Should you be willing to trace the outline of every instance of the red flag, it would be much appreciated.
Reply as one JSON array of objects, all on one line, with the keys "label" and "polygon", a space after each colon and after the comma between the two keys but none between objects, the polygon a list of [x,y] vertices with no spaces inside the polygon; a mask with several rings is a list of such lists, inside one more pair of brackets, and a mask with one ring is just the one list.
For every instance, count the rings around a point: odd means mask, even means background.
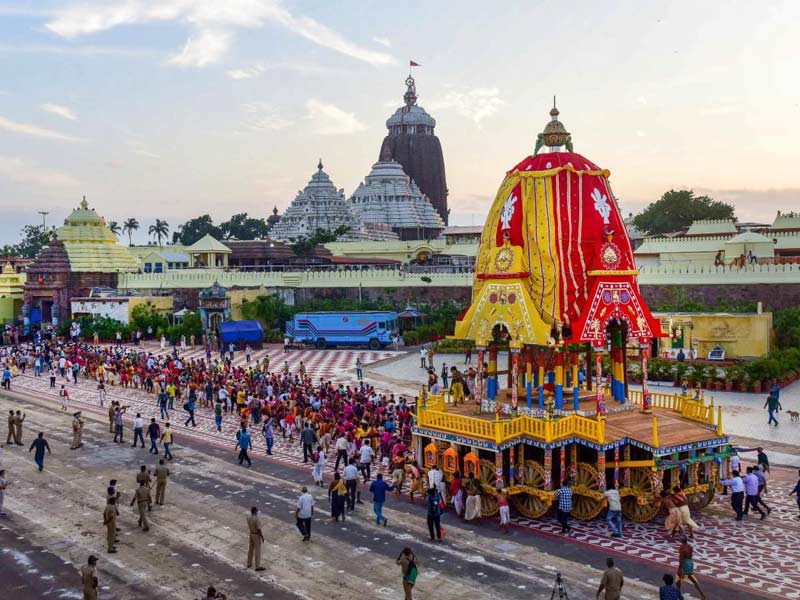
[{"label": "red flag", "polygon": [[410,67],[416,67],[423,66],[419,64],[412,60],[409,61]]}]

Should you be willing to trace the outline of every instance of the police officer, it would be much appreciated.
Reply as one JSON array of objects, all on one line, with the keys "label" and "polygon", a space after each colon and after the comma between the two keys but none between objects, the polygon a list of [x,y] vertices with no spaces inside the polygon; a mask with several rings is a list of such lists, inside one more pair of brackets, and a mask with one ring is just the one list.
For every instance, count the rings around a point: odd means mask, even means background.
[{"label": "police officer", "polygon": [[83,600],[97,600],[98,578],[97,579],[96,569],[97,557],[91,554],[88,558],[88,564],[81,567],[80,574],[82,582]]},{"label": "police officer", "polygon": [[107,549],[108,553],[116,553],[115,545],[116,541],[116,522],[117,518],[116,497],[109,497],[103,515],[103,523],[107,531]]},{"label": "police officer", "polygon": [[164,459],[160,459],[159,464],[156,468],[156,504],[160,505],[164,504],[165,491],[168,477],[170,473],[169,469],[165,465]]},{"label": "police officer", "polygon": [[82,431],[84,426],[84,422],[81,418],[82,413],[79,411],[73,414],[72,431],[73,435],[72,442],[70,449],[77,449],[82,447]]},{"label": "police officer", "polygon": [[261,547],[264,541],[260,520],[258,516],[258,508],[252,506],[251,513],[247,518],[247,522],[249,533],[249,544],[247,562],[247,569],[253,565],[253,560],[255,557],[255,571],[263,571],[266,569],[261,566]]},{"label": "police officer", "polygon": [[130,505],[133,506],[135,502],[137,505],[139,516],[139,524],[145,532],[149,531],[149,523],[147,519],[147,508],[151,503],[150,489],[146,486],[146,481],[140,481],[140,484],[133,496]]},{"label": "police officer", "polygon": [[[139,471],[136,476],[136,481],[137,485],[141,485],[143,482],[150,490],[152,482],[152,479],[145,465],[142,465]],[[148,511],[152,510],[151,509],[151,502],[148,502]]]},{"label": "police officer", "polygon": [[22,428],[26,415],[17,409],[15,417],[15,431],[14,436],[16,445],[23,445],[22,438]]},{"label": "police officer", "polygon": [[15,424],[16,422],[13,410],[10,409],[8,419],[8,431],[6,444],[11,444],[12,440],[16,442],[16,438],[15,431],[16,431]]}]

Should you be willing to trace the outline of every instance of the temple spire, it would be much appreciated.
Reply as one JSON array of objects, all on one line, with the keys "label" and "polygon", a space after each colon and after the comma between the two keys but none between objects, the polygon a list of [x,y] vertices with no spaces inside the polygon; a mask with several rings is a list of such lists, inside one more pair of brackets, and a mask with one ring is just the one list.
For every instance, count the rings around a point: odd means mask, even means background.
[{"label": "temple spire", "polygon": [[321,171],[323,170],[323,164],[321,159],[320,157],[318,164],[318,170]]},{"label": "temple spire", "polygon": [[409,74],[405,82],[407,86],[407,90],[404,95],[404,100],[406,107],[416,106],[417,100],[417,96],[416,92],[415,81],[413,77]]}]

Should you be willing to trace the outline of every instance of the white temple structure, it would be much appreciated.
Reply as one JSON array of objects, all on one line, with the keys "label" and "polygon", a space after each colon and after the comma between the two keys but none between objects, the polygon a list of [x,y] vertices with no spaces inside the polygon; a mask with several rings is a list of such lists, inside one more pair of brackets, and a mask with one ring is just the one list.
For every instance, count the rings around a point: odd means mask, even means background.
[{"label": "white temple structure", "polygon": [[436,238],[445,227],[443,220],[426,196],[422,193],[417,185],[404,171],[400,163],[392,159],[385,152],[380,161],[374,164],[369,174],[352,195],[349,202],[352,211],[362,223],[365,237],[375,240],[393,239],[412,240]]},{"label": "white temple structure", "polygon": [[320,159],[317,171],[303,190],[299,192],[278,222],[270,229],[270,238],[283,242],[310,237],[319,229],[326,231],[333,231],[342,226],[349,228],[348,232],[340,237],[338,241],[352,241],[364,238],[361,224],[354,214],[345,198],[344,191],[336,189],[330,178],[323,170],[323,165]]}]

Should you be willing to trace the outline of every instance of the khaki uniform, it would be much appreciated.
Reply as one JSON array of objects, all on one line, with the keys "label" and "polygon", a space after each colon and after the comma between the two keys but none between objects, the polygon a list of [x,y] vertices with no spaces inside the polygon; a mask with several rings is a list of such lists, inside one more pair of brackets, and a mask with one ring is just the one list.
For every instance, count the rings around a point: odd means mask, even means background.
[{"label": "khaki uniform", "polygon": [[[137,487],[143,482],[149,491],[152,480],[148,472],[143,472],[139,471],[136,476],[136,481]],[[148,509],[150,509],[152,503],[152,499],[148,503]]]},{"label": "khaki uniform", "polygon": [[16,428],[15,426],[16,420],[12,410],[8,417],[8,431],[6,444],[12,443],[12,440],[16,442]]},{"label": "khaki uniform", "polygon": [[97,592],[97,584],[96,567],[92,565],[84,565],[81,569],[80,573],[82,581],[83,600],[97,600],[98,597]]},{"label": "khaki uniform", "polygon": [[163,505],[164,503],[165,491],[167,482],[167,478],[169,475],[169,469],[163,465],[158,465],[156,468],[156,504]]},{"label": "khaki uniform", "polygon": [[107,548],[109,552],[114,549],[114,547],[116,540],[116,525],[117,513],[116,506],[111,504],[107,504],[103,514],[103,521],[107,530]]},{"label": "khaki uniform", "polygon": [[73,437],[72,442],[71,449],[76,449],[82,446],[82,430],[84,425],[84,421],[78,418],[74,418],[72,425]]},{"label": "khaki uniform", "polygon": [[252,515],[252,514],[247,517],[247,523],[249,531],[249,544],[247,562],[247,567],[250,568],[253,564],[253,559],[255,556],[255,568],[261,568],[261,551],[262,541],[260,533],[261,527],[260,520],[257,515]]},{"label": "khaki uniform", "polygon": [[150,489],[145,485],[137,488],[132,501],[137,505],[139,516],[139,524],[145,532],[149,530],[149,523],[147,519],[147,508],[151,502]]},{"label": "khaki uniform", "polygon": [[19,414],[15,416],[15,435],[14,433],[15,440],[16,445],[22,445],[22,425],[25,419],[25,415],[19,415]]},{"label": "khaki uniform", "polygon": [[108,413],[109,427],[109,433],[114,433],[115,423],[115,409],[112,403],[109,407]]}]

